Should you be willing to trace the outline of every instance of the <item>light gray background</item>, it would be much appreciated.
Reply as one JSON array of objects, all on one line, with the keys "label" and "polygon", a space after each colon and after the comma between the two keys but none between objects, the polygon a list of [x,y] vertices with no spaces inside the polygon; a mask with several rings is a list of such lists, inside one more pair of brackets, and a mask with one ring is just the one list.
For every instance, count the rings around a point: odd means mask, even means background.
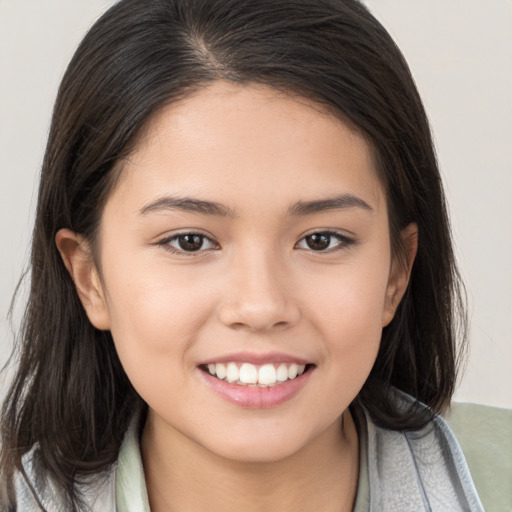
[{"label": "light gray background", "polygon": [[[456,399],[512,408],[512,159],[512,0],[366,0],[367,4],[391,33],[407,58],[429,113],[451,209],[454,237],[471,304],[471,351],[467,368],[456,395]],[[76,46],[89,26],[112,1],[104,0],[0,0],[0,233],[1,255],[0,284],[0,364],[10,351],[10,329],[5,317],[18,278],[27,262],[38,172],[44,149],[52,106],[60,78]],[[0,382],[0,397],[5,386],[5,375]]]}]

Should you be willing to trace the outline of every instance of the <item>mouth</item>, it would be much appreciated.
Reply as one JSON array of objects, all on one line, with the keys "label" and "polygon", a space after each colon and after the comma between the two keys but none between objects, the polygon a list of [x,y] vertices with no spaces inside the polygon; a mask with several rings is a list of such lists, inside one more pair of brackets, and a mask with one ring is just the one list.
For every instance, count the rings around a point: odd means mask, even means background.
[{"label": "mouth", "polygon": [[259,365],[246,362],[237,362],[234,361],[225,363],[212,363],[200,365],[199,368],[204,372],[221,381],[240,386],[266,388],[280,386],[296,379],[302,375],[312,370],[315,365],[311,364],[299,364],[292,362],[268,363]]},{"label": "mouth", "polygon": [[207,387],[220,397],[237,406],[250,409],[265,409],[277,407],[285,404],[301,393],[302,388],[306,387],[317,365],[306,360],[282,353],[275,352],[262,354],[242,352],[235,354],[225,355],[215,359],[204,361],[196,367],[201,381],[205,383]]}]

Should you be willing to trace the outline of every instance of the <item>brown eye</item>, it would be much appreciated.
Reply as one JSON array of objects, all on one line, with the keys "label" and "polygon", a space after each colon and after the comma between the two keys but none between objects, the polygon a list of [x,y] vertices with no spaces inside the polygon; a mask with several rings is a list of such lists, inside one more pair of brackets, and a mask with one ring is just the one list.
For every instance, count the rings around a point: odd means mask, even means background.
[{"label": "brown eye", "polygon": [[329,253],[348,248],[356,243],[356,240],[340,233],[332,231],[319,231],[306,236],[299,241],[296,246],[297,248],[302,249],[311,250],[315,252],[320,252]]},{"label": "brown eye", "polygon": [[187,234],[185,235],[181,235],[177,237],[177,241],[180,249],[184,251],[191,252],[197,251],[201,249],[203,245],[205,237],[201,235],[195,234]]},{"label": "brown eye", "polygon": [[332,236],[327,233],[316,233],[305,237],[305,240],[308,247],[309,248],[315,251],[322,251],[327,249],[330,245]]},{"label": "brown eye", "polygon": [[179,234],[160,240],[157,245],[172,253],[182,255],[187,254],[191,255],[195,253],[199,255],[207,251],[220,249],[219,245],[207,236],[200,233],[192,233],[187,233]]}]

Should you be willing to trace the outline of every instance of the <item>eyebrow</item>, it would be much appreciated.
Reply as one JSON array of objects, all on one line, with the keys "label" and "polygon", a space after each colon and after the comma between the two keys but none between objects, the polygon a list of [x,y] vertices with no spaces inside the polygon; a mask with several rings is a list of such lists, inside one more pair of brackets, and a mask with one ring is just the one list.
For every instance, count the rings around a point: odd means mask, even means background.
[{"label": "eyebrow", "polygon": [[[140,214],[145,215],[149,213],[171,210],[181,210],[204,215],[227,217],[233,218],[237,216],[235,211],[228,207],[219,203],[187,197],[166,196],[157,199],[141,208]],[[307,201],[299,201],[292,205],[288,210],[288,214],[292,216],[304,216],[334,210],[355,208],[359,208],[372,212],[373,208],[361,198],[351,194],[342,194],[331,198]]]},{"label": "eyebrow", "polygon": [[143,216],[149,213],[170,210],[182,210],[200,214],[227,217],[236,217],[235,212],[231,209],[219,203],[187,197],[183,197],[165,196],[154,201],[144,206],[140,211]]},{"label": "eyebrow", "polygon": [[372,212],[373,208],[366,202],[362,199],[352,194],[342,194],[330,198],[310,201],[299,201],[290,207],[288,213],[293,216],[304,216],[331,210],[347,209],[354,208],[360,208]]}]

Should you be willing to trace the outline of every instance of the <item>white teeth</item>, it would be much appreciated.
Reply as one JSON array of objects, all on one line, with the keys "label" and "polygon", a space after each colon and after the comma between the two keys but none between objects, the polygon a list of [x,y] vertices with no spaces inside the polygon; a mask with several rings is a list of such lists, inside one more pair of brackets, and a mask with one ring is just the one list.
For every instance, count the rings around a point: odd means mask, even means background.
[{"label": "white teeth", "polygon": [[237,382],[240,378],[240,372],[236,364],[234,363],[230,363],[227,365],[226,376],[227,380],[230,382]]},{"label": "white teeth", "polygon": [[273,364],[268,363],[258,367],[250,363],[243,363],[240,367],[236,362],[231,362],[226,364],[219,363],[215,364],[212,363],[207,365],[208,372],[219,379],[240,385],[257,385],[263,387],[273,386],[286,381],[291,380],[304,373],[306,365],[298,365],[294,363],[288,364],[282,363],[277,366]]},{"label": "white teeth", "polygon": [[240,368],[240,375],[239,379],[241,383],[246,384],[256,384],[258,381],[258,371],[256,367],[252,364],[248,363],[244,363]]},{"label": "white teeth", "polygon": [[226,367],[224,364],[219,364],[219,363],[215,365],[216,369],[216,374],[217,378],[221,379],[221,380],[225,378],[227,374]]},{"label": "white teeth", "polygon": [[282,382],[288,380],[288,369],[286,365],[281,363],[277,369],[277,373],[276,378],[277,376],[277,381]]},{"label": "white teeth", "polygon": [[275,384],[277,380],[276,371],[274,365],[270,364],[266,364],[261,366],[258,372],[258,383],[265,385]]}]

